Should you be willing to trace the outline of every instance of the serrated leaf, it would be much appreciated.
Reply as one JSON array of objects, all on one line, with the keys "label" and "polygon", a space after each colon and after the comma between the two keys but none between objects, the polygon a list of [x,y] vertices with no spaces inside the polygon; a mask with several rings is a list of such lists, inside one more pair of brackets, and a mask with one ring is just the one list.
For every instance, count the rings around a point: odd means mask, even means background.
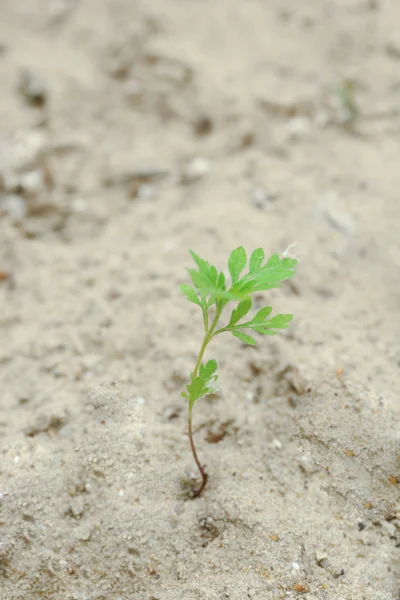
[{"label": "serrated leaf", "polygon": [[210,286],[215,289],[217,283],[218,273],[216,267],[211,265],[205,260],[201,258],[195,253],[190,249],[191,256],[196,263],[198,267],[199,271],[198,272],[192,269],[188,269],[193,281],[192,273],[198,273],[198,277],[195,279],[199,282],[199,286],[194,282],[196,287],[205,287]]},{"label": "serrated leaf", "polygon": [[279,264],[280,260],[279,255],[277,254],[273,254],[268,260],[264,267],[265,268],[270,268]]},{"label": "serrated leaf", "polygon": [[217,270],[215,266],[211,266],[210,269],[210,273],[209,271],[211,281],[217,286],[218,274]]},{"label": "serrated leaf", "polygon": [[207,371],[210,376],[214,374],[216,372],[217,368],[217,361],[214,359],[209,359],[211,360],[207,361],[206,366]]},{"label": "serrated leaf", "polygon": [[265,323],[261,323],[253,324],[253,323],[248,325],[248,329],[249,328],[258,333],[264,335],[274,335],[278,333],[274,330],[269,328],[267,324]]},{"label": "serrated leaf", "polygon": [[256,341],[250,336],[242,332],[235,329],[234,329],[232,330],[231,330],[233,335],[238,338],[241,342],[250,345],[256,345]]},{"label": "serrated leaf", "polygon": [[220,290],[225,290],[225,276],[223,272],[220,272],[218,277],[217,284],[217,288]]},{"label": "serrated leaf", "polygon": [[273,317],[273,318],[266,322],[266,324],[269,328],[280,329],[287,328],[289,323],[293,318],[293,315],[289,314],[280,314]]},{"label": "serrated leaf", "polygon": [[229,327],[233,326],[236,323],[242,318],[250,311],[252,304],[252,300],[249,296],[239,303],[236,309],[233,310],[231,316],[228,326]]},{"label": "serrated leaf", "polygon": [[250,272],[234,285],[231,291],[238,291],[244,293],[250,293],[267,290],[278,286],[283,281],[290,278],[294,275],[294,271],[296,263],[296,259],[279,259],[279,255],[273,255],[268,261],[266,265],[261,267],[257,271]]},{"label": "serrated leaf", "polygon": [[186,284],[181,284],[180,288],[182,292],[186,297],[189,301],[201,306],[201,301],[198,296],[194,288]]},{"label": "serrated leaf", "polygon": [[265,321],[266,318],[270,315],[272,311],[272,307],[268,306],[259,310],[253,318],[251,322],[254,323],[259,323]]},{"label": "serrated leaf", "polygon": [[234,250],[231,254],[228,260],[228,266],[232,281],[232,285],[234,285],[238,279],[243,269],[245,268],[247,260],[247,256],[244,247],[241,246]]},{"label": "serrated leaf", "polygon": [[253,272],[259,270],[264,259],[265,255],[264,251],[262,248],[258,248],[253,251],[250,258],[250,267],[249,265],[250,272]]},{"label": "serrated leaf", "polygon": [[204,388],[204,382],[202,378],[201,377],[197,377],[195,378],[194,378],[189,386],[187,386],[191,401],[192,400],[193,401],[201,397],[203,388]]},{"label": "serrated leaf", "polygon": [[199,376],[203,379],[204,383],[208,383],[210,380],[214,381],[216,377],[215,373],[217,370],[217,361],[213,359],[211,359],[205,364],[201,364],[199,370]]},{"label": "serrated leaf", "polygon": [[206,287],[210,287],[210,283],[208,279],[201,272],[197,271],[194,269],[187,269],[187,270],[194,285],[198,290],[202,290]]},{"label": "serrated leaf", "polygon": [[216,300],[223,300],[225,304],[230,301],[239,301],[247,297],[249,294],[238,291],[229,291],[216,289],[212,287],[208,286],[206,287],[202,287],[199,291],[200,294],[206,296],[211,296],[212,301]]},{"label": "serrated leaf", "polygon": [[295,269],[295,268],[297,264],[297,260],[293,258],[286,258],[288,257],[281,259],[281,266],[288,269]]},{"label": "serrated leaf", "polygon": [[265,335],[273,335],[276,333],[275,329],[283,329],[287,328],[289,323],[292,319],[292,315],[288,314],[280,314],[275,316],[271,319],[266,321],[257,321],[253,320],[246,323],[239,324],[237,327],[241,329],[251,329],[256,332]]},{"label": "serrated leaf", "polygon": [[190,250],[190,253],[193,259],[196,263],[200,270],[204,269],[205,268],[209,269],[210,267],[209,263],[203,259],[198,256],[194,251]]}]

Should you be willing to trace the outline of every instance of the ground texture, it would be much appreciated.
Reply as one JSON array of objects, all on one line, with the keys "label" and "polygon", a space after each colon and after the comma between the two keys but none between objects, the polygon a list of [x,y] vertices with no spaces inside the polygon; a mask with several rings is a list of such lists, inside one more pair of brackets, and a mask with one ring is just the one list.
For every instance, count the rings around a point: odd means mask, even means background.
[{"label": "ground texture", "polygon": [[[2,0],[0,18],[0,600],[46,599],[73,600],[400,600],[400,545],[399,308],[400,3],[375,0],[250,0],[242,3],[229,0],[80,0]],[[296,316],[289,330],[252,348],[220,335],[211,353],[220,363],[219,393],[195,406],[194,427],[199,454],[211,477],[203,497],[187,500],[183,484],[196,474],[186,432],[186,407],[180,393],[193,366],[201,338],[201,314],[179,294],[191,248],[224,269],[229,252],[238,245],[281,253],[293,242],[300,265],[294,281],[258,298]]]}]

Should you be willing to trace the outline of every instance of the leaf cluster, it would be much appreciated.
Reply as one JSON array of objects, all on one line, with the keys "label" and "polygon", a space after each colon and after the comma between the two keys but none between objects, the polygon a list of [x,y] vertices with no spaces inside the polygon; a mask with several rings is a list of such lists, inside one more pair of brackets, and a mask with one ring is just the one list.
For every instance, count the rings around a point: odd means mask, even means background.
[{"label": "leaf cluster", "polygon": [[[243,320],[252,308],[252,294],[278,287],[281,283],[294,275],[297,262],[294,258],[280,258],[276,253],[266,260],[263,248],[254,249],[249,259],[243,247],[238,247],[231,254],[228,260],[229,281],[227,282],[224,272],[219,272],[217,268],[191,251],[192,256],[197,268],[189,268],[188,272],[193,285],[181,284],[181,290],[189,301],[201,307],[205,330],[205,336],[199,356],[198,363],[185,392],[181,394],[190,401],[190,406],[200,397],[215,392],[213,385],[216,379],[217,364],[215,360],[208,361],[205,365],[201,364],[202,356],[207,345],[214,336],[229,331],[244,344],[255,345],[256,341],[248,332],[274,336],[278,330],[287,328],[292,318],[292,314],[280,314],[270,317],[273,308],[269,306],[260,309],[250,320]],[[218,328],[221,315],[228,302],[236,302],[237,306],[232,310],[228,323],[224,326]],[[210,323],[209,314],[213,306],[213,318]]]},{"label": "leaf cluster", "polygon": [[189,400],[190,407],[192,407],[194,403],[198,398],[215,393],[217,391],[213,384],[215,383],[218,378],[216,373],[217,369],[217,360],[211,359],[205,364],[201,364],[199,370],[199,375],[194,377],[193,372],[190,378],[190,382],[186,387],[187,392],[181,392],[182,396]]}]

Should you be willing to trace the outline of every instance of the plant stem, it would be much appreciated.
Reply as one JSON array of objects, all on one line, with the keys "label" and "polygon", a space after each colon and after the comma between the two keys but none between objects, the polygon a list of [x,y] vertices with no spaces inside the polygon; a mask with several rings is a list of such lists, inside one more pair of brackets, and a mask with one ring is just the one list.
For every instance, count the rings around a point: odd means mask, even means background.
[{"label": "plant stem", "polygon": [[[200,487],[194,491],[194,496],[197,497],[201,495],[207,483],[208,477],[204,467],[202,466],[198,457],[193,437],[192,422],[192,413],[193,405],[189,404],[188,415],[188,433],[190,444],[194,459],[199,470],[202,480]],[[206,323],[208,323],[208,317],[205,321],[206,331],[199,353],[192,376],[192,380],[197,376],[206,348],[212,337],[214,330],[217,325],[221,313],[221,309],[217,306],[216,312],[210,328],[207,330]]]},{"label": "plant stem", "polygon": [[206,485],[207,484],[208,476],[204,468],[201,464],[198,457],[195,446],[193,438],[192,425],[192,420],[191,409],[190,414],[188,418],[188,432],[191,449],[197,466],[199,470],[200,474],[202,478],[202,482],[199,488],[194,491],[194,496],[196,497],[200,496]]}]

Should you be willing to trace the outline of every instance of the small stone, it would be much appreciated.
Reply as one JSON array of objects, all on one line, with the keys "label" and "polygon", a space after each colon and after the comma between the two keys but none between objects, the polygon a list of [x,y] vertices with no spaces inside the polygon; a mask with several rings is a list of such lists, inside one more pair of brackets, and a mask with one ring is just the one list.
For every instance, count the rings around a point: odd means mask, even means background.
[{"label": "small stone", "polygon": [[268,204],[269,200],[268,192],[263,188],[262,187],[258,187],[253,190],[251,194],[251,201],[254,206],[261,209],[265,207]]},{"label": "small stone", "polygon": [[294,585],[293,590],[300,593],[306,593],[310,590],[309,589],[306,585],[298,583]]},{"label": "small stone", "polygon": [[299,465],[300,467],[303,472],[308,475],[311,475],[315,473],[319,470],[318,468],[312,460],[310,456],[306,455],[304,455],[300,458]]},{"label": "small stone", "polygon": [[93,530],[92,526],[91,526],[87,524],[81,526],[78,530],[77,536],[80,541],[82,541],[86,542],[90,540],[93,534]]},{"label": "small stone", "polygon": [[143,184],[138,187],[137,194],[136,193],[137,198],[145,200],[151,199],[155,194],[155,190],[154,186],[147,184]]},{"label": "small stone", "polygon": [[5,212],[13,223],[19,223],[23,221],[26,216],[27,210],[25,201],[20,195],[12,194],[4,197],[0,202],[0,212]]},{"label": "small stone", "polygon": [[329,569],[330,574],[331,574],[334,579],[337,579],[345,574],[344,570],[342,568],[338,567],[334,567]]},{"label": "small stone", "polygon": [[278,450],[282,449],[283,444],[282,443],[280,440],[276,439],[274,439],[271,444],[273,448],[274,448]]},{"label": "small stone", "polygon": [[389,537],[396,535],[396,526],[391,522],[386,521],[382,521],[381,525],[382,529],[382,532],[386,533]]},{"label": "small stone", "polygon": [[169,405],[164,409],[163,414],[163,420],[165,421],[169,421],[175,419],[179,417],[182,411],[182,405]]},{"label": "small stone", "polygon": [[85,510],[83,499],[79,496],[74,496],[76,497],[72,497],[71,501],[66,513],[67,514],[72,517],[76,519],[80,519],[83,515]]},{"label": "small stone", "polygon": [[44,131],[32,130],[17,133],[11,140],[0,144],[0,163],[2,166],[2,177],[10,177],[14,174],[21,173],[26,171],[35,169],[43,158],[47,150],[47,137]]},{"label": "small stone", "polygon": [[211,166],[210,161],[206,159],[201,157],[197,157],[191,161],[187,167],[182,175],[181,182],[185,184],[189,184],[199,180],[209,173]]},{"label": "small stone", "polygon": [[45,105],[47,101],[47,92],[44,84],[38,76],[29,69],[23,69],[20,74],[18,88],[28,104],[32,106],[41,107]]},{"label": "small stone", "polygon": [[213,123],[211,118],[207,115],[199,115],[195,120],[193,124],[193,128],[195,133],[199,136],[203,136],[208,135],[212,131],[213,127]]},{"label": "small stone", "polygon": [[323,566],[327,559],[328,558],[326,552],[325,552],[322,550],[316,550],[315,555],[315,559],[317,563],[319,566]]},{"label": "small stone", "polygon": [[306,138],[310,136],[311,130],[311,122],[309,118],[301,116],[297,116],[289,120],[287,125],[287,129],[288,135],[291,140],[296,141],[301,140]]},{"label": "small stone", "polygon": [[43,172],[39,170],[30,171],[21,175],[20,181],[20,185],[26,194],[32,196],[36,195],[41,189],[44,183],[44,179]]}]

